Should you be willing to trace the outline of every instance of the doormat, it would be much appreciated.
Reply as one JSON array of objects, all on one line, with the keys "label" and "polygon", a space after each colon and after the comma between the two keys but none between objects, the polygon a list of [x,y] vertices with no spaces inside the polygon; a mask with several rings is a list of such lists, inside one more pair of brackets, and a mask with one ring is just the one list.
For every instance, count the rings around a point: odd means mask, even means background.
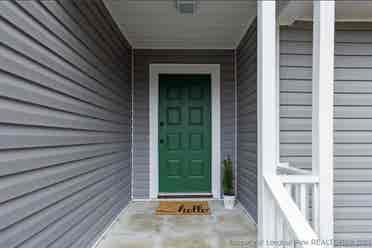
[{"label": "doormat", "polygon": [[210,209],[207,201],[160,201],[158,209],[157,207],[156,214],[159,215],[208,215],[212,214]]}]

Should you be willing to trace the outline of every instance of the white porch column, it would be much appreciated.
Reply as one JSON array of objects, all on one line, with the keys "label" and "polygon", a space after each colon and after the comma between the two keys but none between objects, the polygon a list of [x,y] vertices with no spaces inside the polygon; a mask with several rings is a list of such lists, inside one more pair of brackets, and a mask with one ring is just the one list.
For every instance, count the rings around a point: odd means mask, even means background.
[{"label": "white porch column", "polygon": [[319,195],[317,202],[318,212],[318,218],[315,220],[318,225],[315,225],[321,239],[333,239],[333,225],[334,221],[333,214],[333,115],[334,93],[334,44],[335,22],[335,4],[333,0],[327,1],[314,1],[313,34],[313,80],[312,97],[313,101],[312,122],[312,159],[313,173],[319,176],[319,187],[318,191]]},{"label": "white porch column", "polygon": [[257,91],[258,131],[258,149],[257,153],[258,157],[258,232],[258,239],[263,240],[274,239],[273,235],[274,233],[273,226],[274,212],[272,208],[272,198],[265,184],[263,176],[276,174],[277,158],[277,100],[276,76],[277,71],[276,34],[277,30],[276,21],[276,1],[257,1],[257,28],[258,38],[257,42],[258,50],[257,64],[258,68],[257,83]]}]

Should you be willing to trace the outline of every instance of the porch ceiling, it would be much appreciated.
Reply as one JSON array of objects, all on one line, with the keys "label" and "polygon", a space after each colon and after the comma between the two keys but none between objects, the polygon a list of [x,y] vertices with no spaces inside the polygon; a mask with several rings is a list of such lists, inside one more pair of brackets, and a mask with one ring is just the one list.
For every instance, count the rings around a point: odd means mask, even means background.
[{"label": "porch ceiling", "polygon": [[227,1],[215,0],[198,0],[196,15],[183,15],[178,13],[175,4],[175,0],[104,0],[105,4],[112,16],[134,48],[159,49],[234,49],[247,29],[249,24],[256,14],[256,2],[244,0],[231,0]]}]

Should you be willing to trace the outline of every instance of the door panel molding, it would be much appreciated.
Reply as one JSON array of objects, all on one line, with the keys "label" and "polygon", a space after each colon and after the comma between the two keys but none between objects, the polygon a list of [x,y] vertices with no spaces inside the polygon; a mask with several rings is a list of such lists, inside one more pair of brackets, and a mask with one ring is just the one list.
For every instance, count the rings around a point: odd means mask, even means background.
[{"label": "door panel molding", "polygon": [[[199,192],[212,193],[211,152],[211,74],[159,74],[159,109],[158,113],[159,119],[158,129],[159,139],[159,194],[164,193],[176,193],[181,194],[186,193]],[[168,164],[172,160],[177,160],[178,164]],[[174,97],[170,98],[169,92],[175,92]],[[169,119],[168,112],[174,112]]]},{"label": "door panel molding", "polygon": [[149,64],[149,123],[150,127],[149,144],[150,149],[149,156],[150,175],[149,179],[150,199],[158,198],[159,188],[159,168],[158,127],[159,91],[159,74],[207,74],[211,75],[211,109],[212,141],[211,167],[212,173],[212,194],[214,198],[219,199],[221,198],[221,132],[220,81],[220,64]]}]

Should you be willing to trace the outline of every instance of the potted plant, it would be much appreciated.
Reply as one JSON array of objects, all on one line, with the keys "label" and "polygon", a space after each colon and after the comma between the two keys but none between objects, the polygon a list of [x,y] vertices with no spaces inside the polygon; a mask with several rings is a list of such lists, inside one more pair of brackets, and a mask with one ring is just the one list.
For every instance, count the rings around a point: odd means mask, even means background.
[{"label": "potted plant", "polygon": [[224,205],[226,209],[233,209],[235,204],[235,198],[233,180],[233,166],[232,161],[229,156],[223,161],[224,169],[223,183],[224,197]]}]

